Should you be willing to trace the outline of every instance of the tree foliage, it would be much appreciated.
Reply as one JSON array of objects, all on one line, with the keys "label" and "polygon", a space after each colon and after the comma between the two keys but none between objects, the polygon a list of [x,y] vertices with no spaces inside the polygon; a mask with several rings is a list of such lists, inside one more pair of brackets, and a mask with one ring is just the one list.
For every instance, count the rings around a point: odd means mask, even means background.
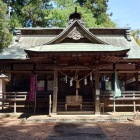
[{"label": "tree foliage", "polygon": [[49,24],[49,25],[54,26],[65,27],[68,21],[67,20],[69,16],[70,13],[74,12],[75,7],[79,8],[78,9],[78,12],[82,12],[81,13],[85,22],[85,26],[88,27],[115,27],[116,25],[115,23],[111,21],[109,16],[107,13],[107,0],[72,0],[54,0],[55,2],[55,6],[50,13],[48,17],[45,18],[50,21]]},{"label": "tree foliage", "polygon": [[[3,36],[2,32],[3,30],[5,34],[9,34],[9,30],[10,28],[13,32],[16,26],[17,27],[38,27],[36,26],[44,27],[48,26],[49,27],[55,26],[60,27],[65,27],[67,24],[69,15],[75,11],[75,6],[79,10],[77,11],[81,13],[86,27],[114,27],[115,23],[110,20],[110,16],[107,13],[107,9],[108,5],[107,4],[108,0],[0,0],[2,2],[6,3],[6,6],[4,3],[4,8],[1,9],[1,16],[3,15],[1,22],[4,24],[1,25],[1,38],[6,36]],[[7,45],[8,43],[10,38],[9,37],[5,43],[3,41],[3,47]],[[9,17],[6,18],[5,14],[9,15],[10,21],[9,23],[8,18]]]},{"label": "tree foliage", "polygon": [[113,13],[107,14],[108,6],[108,0],[77,0],[78,3],[82,6],[86,7],[92,11],[93,16],[96,20],[96,24],[100,26],[101,27],[115,27],[116,25],[112,20],[111,22],[110,16],[112,16],[112,14]]},{"label": "tree foliage", "polygon": [[16,27],[31,27],[42,26],[40,27],[53,26],[64,27],[66,24],[70,13],[74,12],[75,7],[78,7],[78,12],[81,12],[85,21],[87,27],[114,27],[115,23],[110,20],[110,16],[107,14],[107,10],[108,6],[107,4],[108,0],[4,0],[9,6],[11,8],[10,12],[11,18],[11,28],[13,29]]},{"label": "tree foliage", "polygon": [[[84,20],[85,19],[87,19],[86,15],[87,17],[88,15],[88,21],[86,20],[86,26],[89,27],[115,27],[116,25],[112,20],[111,22],[110,15],[112,14],[107,14],[107,10],[108,6],[107,4],[108,0],[54,0],[56,4],[56,6],[53,10],[53,13],[63,15],[63,13],[65,18],[66,13],[70,13],[65,10],[67,9],[71,9],[71,12],[74,11],[74,7],[78,6],[78,12],[81,12],[83,16]],[[86,11],[87,13],[85,16]],[[64,18],[63,21],[64,23]],[[58,25],[59,27],[59,24]]]},{"label": "tree foliage", "polygon": [[49,12],[49,8],[48,1],[46,0],[47,1],[43,0],[33,0],[29,2],[27,3],[29,4],[27,4],[23,7],[21,12],[24,17],[24,26],[29,26],[29,24],[33,24],[30,26],[37,27],[35,26],[40,26],[45,27],[47,24],[47,22],[45,18],[44,17],[48,16]]},{"label": "tree foliage", "polygon": [[13,29],[15,24],[18,27],[22,26],[23,27],[29,27],[33,26],[31,27],[41,26],[45,27],[46,25],[46,20],[44,18],[48,13],[50,9],[51,5],[49,5],[49,1],[51,0],[11,0],[10,4],[9,1],[10,0],[5,0],[5,2],[9,5],[10,9],[10,13],[12,21],[11,24]]},{"label": "tree foliage", "polygon": [[132,35],[139,46],[140,46],[140,30],[136,29],[138,30],[133,30],[131,33],[131,37]]},{"label": "tree foliage", "polygon": [[9,27],[10,27],[9,21],[7,13],[7,5],[5,4],[0,0],[0,12],[1,10],[0,15],[0,51],[4,50],[2,49],[8,46],[11,41],[12,36],[9,31]]},{"label": "tree foliage", "polygon": [[[50,27],[51,26],[66,27],[68,22],[68,18],[71,13],[74,12],[75,8],[75,5],[69,3],[66,8],[61,6],[62,7],[57,7],[53,9],[48,17],[45,18],[49,21],[49,23]],[[86,28],[87,27],[97,27],[97,25],[95,23],[96,19],[95,21],[95,18],[92,17],[92,13],[90,9],[88,9],[85,7],[80,7],[77,3],[78,13],[79,11],[82,15],[83,20],[84,20]]]}]

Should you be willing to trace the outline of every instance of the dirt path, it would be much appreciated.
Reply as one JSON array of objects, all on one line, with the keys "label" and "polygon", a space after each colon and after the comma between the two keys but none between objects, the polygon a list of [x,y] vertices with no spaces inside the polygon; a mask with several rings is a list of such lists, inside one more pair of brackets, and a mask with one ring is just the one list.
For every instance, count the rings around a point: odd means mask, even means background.
[{"label": "dirt path", "polygon": [[93,123],[93,122],[91,123],[87,122],[89,123],[79,122],[81,123],[75,122],[62,122],[64,123],[60,122],[62,123],[57,123],[51,132],[51,133],[48,138],[47,140],[108,140],[105,134],[101,128],[98,124],[99,123]]},{"label": "dirt path", "polygon": [[46,139],[50,133],[51,129],[54,127],[55,123],[24,123],[20,121],[22,120],[15,119],[11,119],[7,118],[9,119],[0,119],[0,140],[26,140],[24,139],[29,140],[46,140]]},{"label": "dirt path", "polygon": [[[21,122],[21,120],[14,118],[3,118],[5,119],[0,119],[0,140],[26,140],[24,139],[31,140],[46,140],[51,132],[52,132],[51,130],[53,129],[56,124],[56,123],[49,122],[47,123],[27,123]],[[140,121],[134,121],[136,122],[116,123],[99,123],[100,127],[103,129],[104,133],[108,136],[109,140],[139,140],[140,138]]]}]

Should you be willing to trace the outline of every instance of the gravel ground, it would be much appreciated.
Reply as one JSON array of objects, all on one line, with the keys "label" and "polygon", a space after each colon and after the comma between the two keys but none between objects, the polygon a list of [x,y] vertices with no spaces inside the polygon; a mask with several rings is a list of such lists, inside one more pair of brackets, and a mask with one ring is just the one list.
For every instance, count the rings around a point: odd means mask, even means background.
[{"label": "gravel ground", "polygon": [[[0,140],[26,140],[46,140],[52,129],[55,125],[56,123],[49,122],[47,123],[27,123],[21,122],[21,120],[14,118],[1,118],[0,121]],[[108,137],[109,139],[110,140],[139,140],[140,138],[140,121],[134,121],[134,122],[116,123],[107,123],[109,122],[103,123],[99,123],[100,126]]]},{"label": "gravel ground", "polygon": [[99,124],[102,129],[108,137],[109,139],[110,140],[140,140],[140,121],[136,121],[132,122],[118,123],[101,123]]},{"label": "gravel ground", "polygon": [[13,119],[5,118],[7,119],[0,119],[0,140],[46,140],[51,131],[55,124],[56,123],[24,123],[20,121],[22,120],[15,119],[11,118]]}]

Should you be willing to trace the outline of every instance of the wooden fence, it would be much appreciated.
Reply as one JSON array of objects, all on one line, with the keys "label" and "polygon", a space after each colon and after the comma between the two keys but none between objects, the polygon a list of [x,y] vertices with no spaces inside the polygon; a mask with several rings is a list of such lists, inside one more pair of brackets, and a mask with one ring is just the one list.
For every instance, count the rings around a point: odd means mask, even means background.
[{"label": "wooden fence", "polygon": [[[127,111],[128,107],[133,107],[133,109],[134,113],[137,109],[137,107],[140,107],[140,91],[122,91],[122,96],[120,97],[114,98],[113,92],[102,92],[101,95],[101,102],[103,102],[105,107],[113,107],[115,106],[115,108],[122,107],[123,107],[127,110],[124,111]],[[115,101],[115,104],[114,103]]]},{"label": "wooden fence", "polygon": [[[2,107],[2,109],[7,108],[12,108],[14,109],[13,112],[16,113],[17,108],[25,108],[29,109],[30,108],[34,108],[35,106],[35,102],[31,101],[29,101],[29,93],[27,92],[5,92],[1,94],[0,101],[1,102],[0,107]],[[37,93],[36,96],[36,108],[39,108],[46,107],[46,109],[49,109],[49,95],[50,93],[43,92],[41,93]]]},{"label": "wooden fence", "polygon": [[[107,108],[114,108],[114,104],[115,106],[115,108],[124,108],[124,111],[128,111],[128,108],[131,108],[134,112],[138,110],[140,107],[140,91],[123,91],[122,94],[122,96],[114,99],[113,92],[101,92],[100,97],[101,103],[104,103],[104,107]],[[1,94],[0,95],[0,103],[1,101],[0,107],[2,107],[2,109],[7,108],[13,108],[13,112],[16,113],[18,107],[19,108],[25,108],[29,109],[30,108],[34,108],[34,102],[29,101],[29,93],[27,92],[5,92]],[[47,111],[48,109],[50,114],[51,100],[49,99],[49,95],[53,93],[48,93],[44,92],[42,93],[37,93],[36,96],[36,108],[45,108]],[[115,105],[114,103],[115,100]]]}]

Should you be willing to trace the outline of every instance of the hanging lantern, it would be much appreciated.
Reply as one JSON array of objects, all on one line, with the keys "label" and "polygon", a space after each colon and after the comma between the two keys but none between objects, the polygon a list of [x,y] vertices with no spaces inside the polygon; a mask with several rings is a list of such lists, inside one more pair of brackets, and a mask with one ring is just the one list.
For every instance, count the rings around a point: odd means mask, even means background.
[{"label": "hanging lantern", "polygon": [[92,81],[93,80],[92,73],[90,73],[90,80]]},{"label": "hanging lantern", "polygon": [[70,86],[73,86],[73,76],[70,80]]},{"label": "hanging lantern", "polygon": [[87,76],[84,80],[84,84],[87,85]]},{"label": "hanging lantern", "polygon": [[73,84],[71,80],[70,79],[70,88]]}]

